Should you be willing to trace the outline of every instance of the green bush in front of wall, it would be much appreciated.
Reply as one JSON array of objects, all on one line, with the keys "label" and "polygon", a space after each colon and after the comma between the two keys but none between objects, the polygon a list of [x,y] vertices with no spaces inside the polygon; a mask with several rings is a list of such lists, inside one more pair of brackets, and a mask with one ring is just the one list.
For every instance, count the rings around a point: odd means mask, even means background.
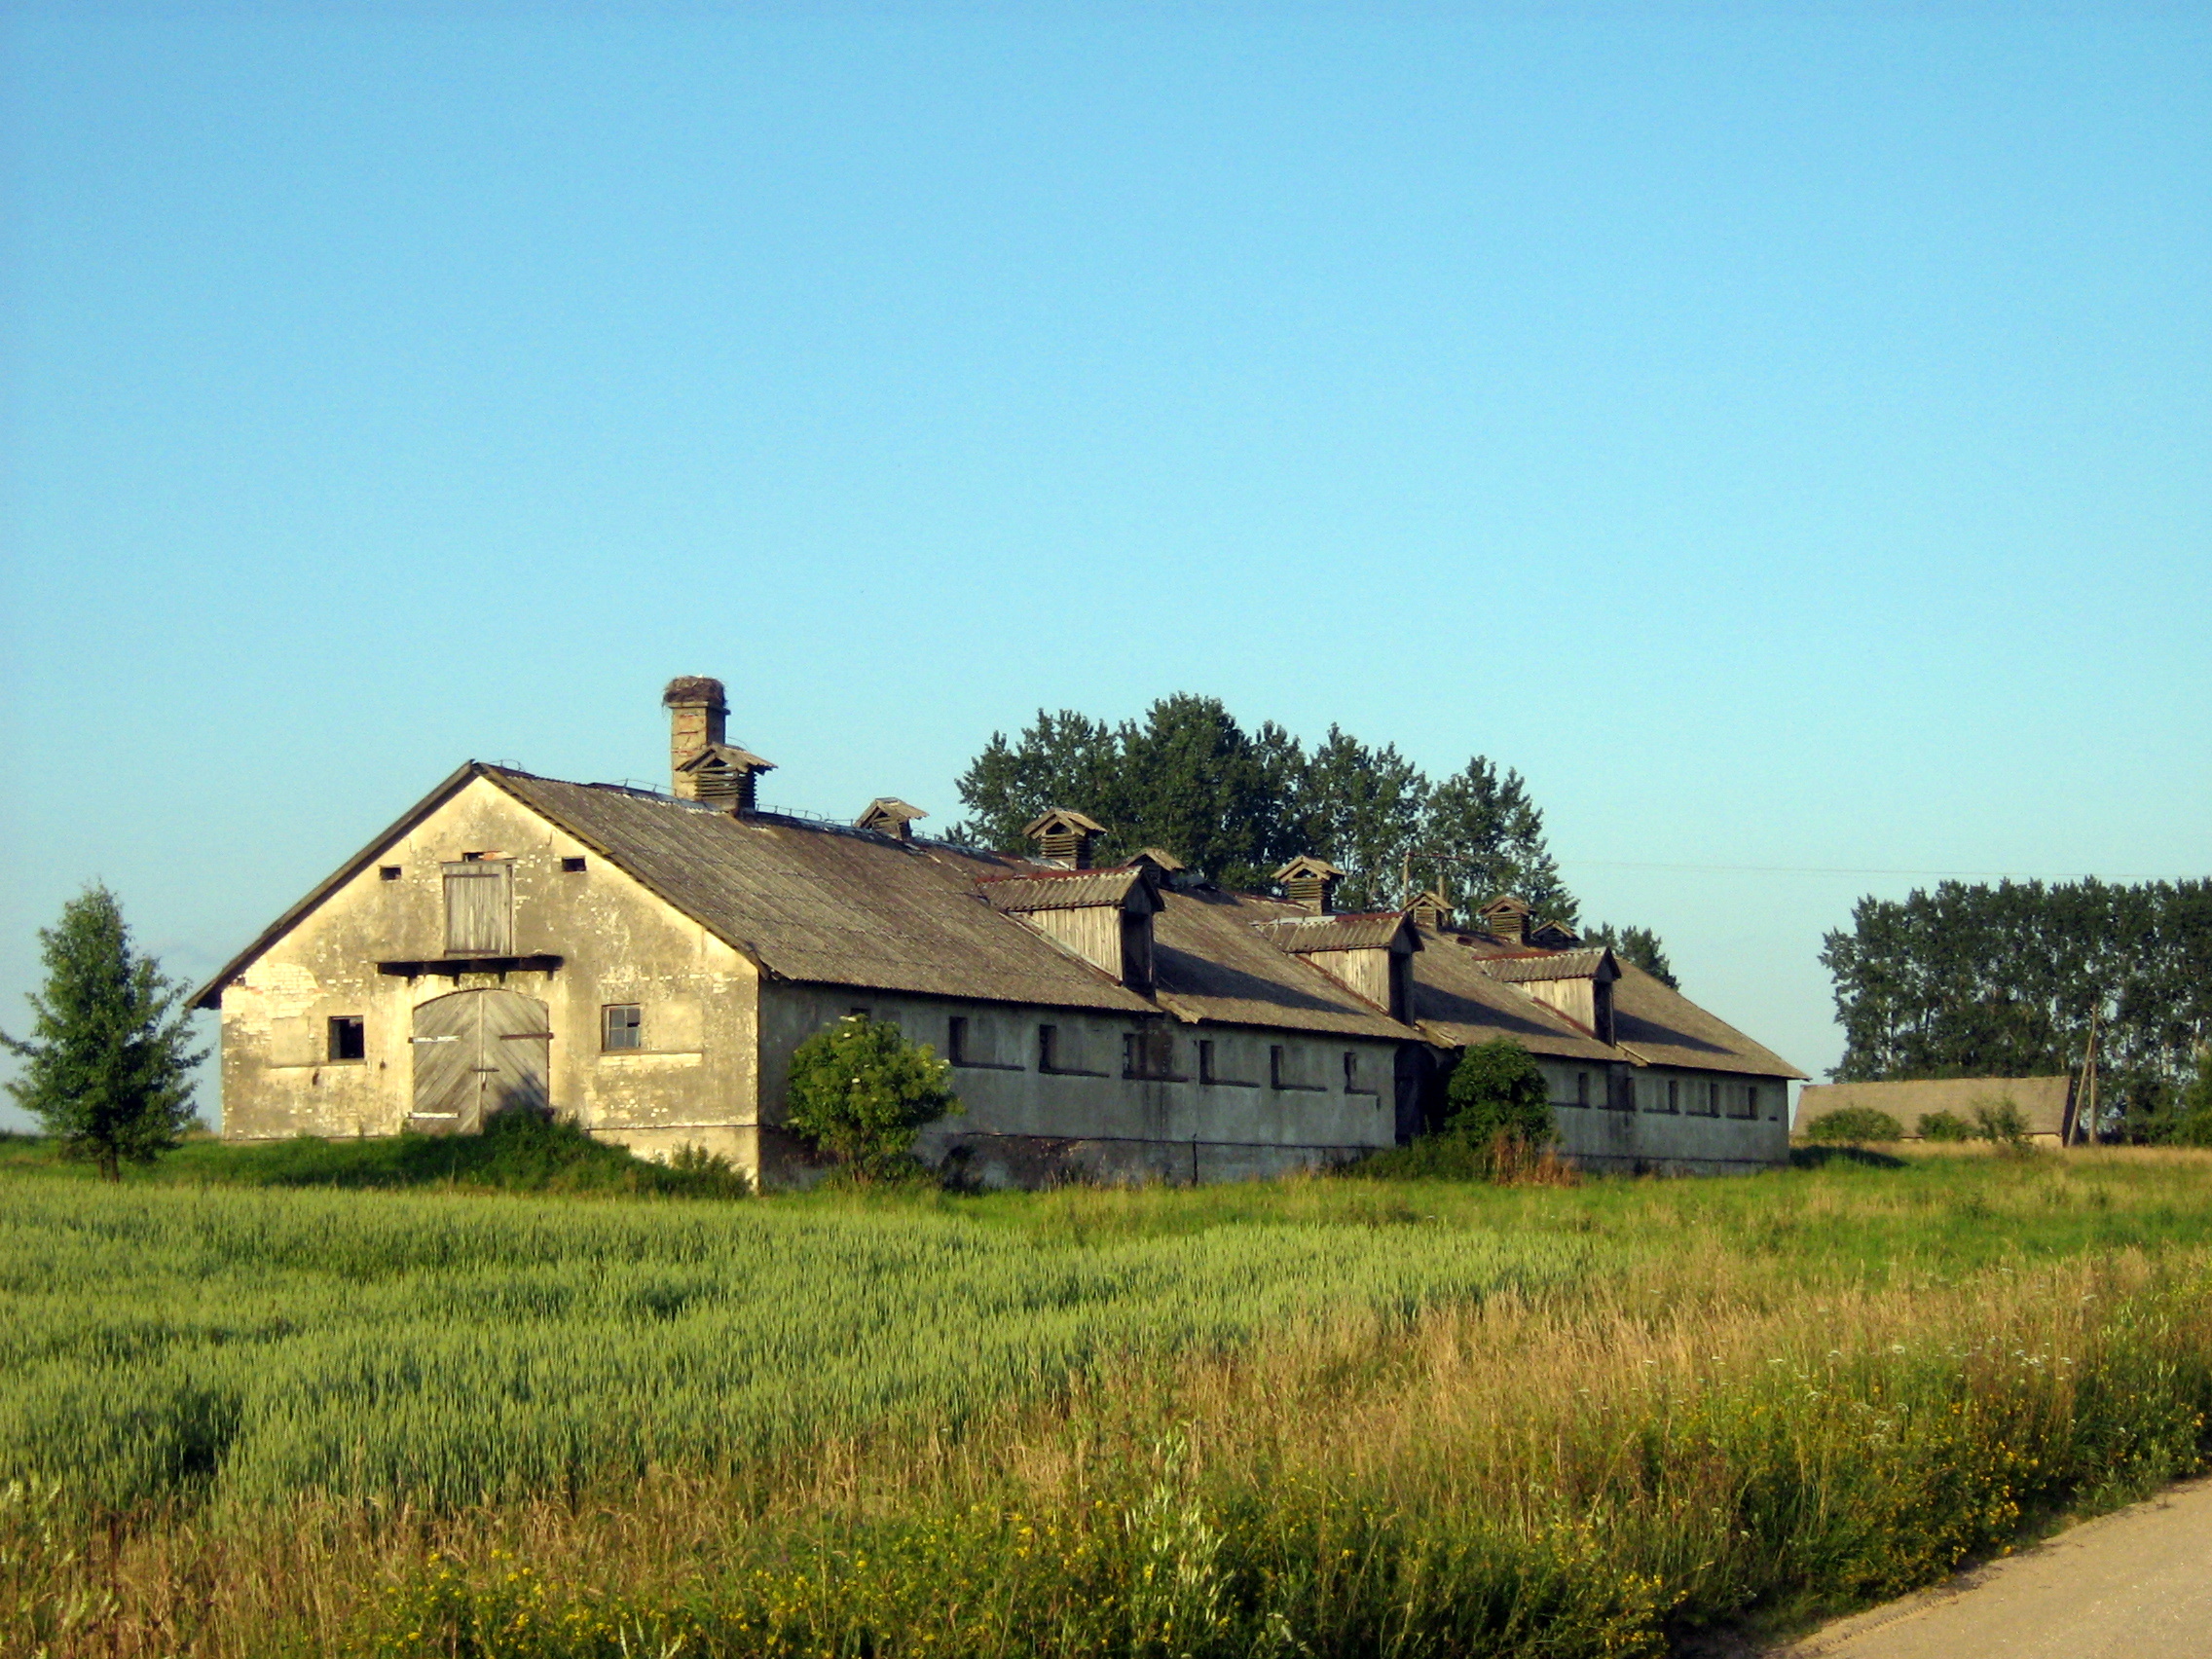
[{"label": "green bush in front of wall", "polygon": [[907,1041],[897,1024],[854,1014],[802,1043],[793,1052],[786,1097],[786,1127],[844,1171],[866,1180],[895,1179],[914,1169],[912,1149],[921,1127],[963,1110],[949,1084],[951,1067],[927,1045]]},{"label": "green bush in front of wall", "polygon": [[1895,1142],[1903,1138],[1903,1127],[1894,1116],[1875,1108],[1853,1106],[1837,1109],[1813,1120],[1804,1131],[1810,1141],[1826,1144],[1855,1144]]},{"label": "green bush in front of wall", "polygon": [[1934,1142],[1963,1142],[1972,1138],[1973,1128],[1967,1121],[1948,1111],[1939,1110],[1922,1116],[1919,1120],[1919,1131],[1924,1140]]}]

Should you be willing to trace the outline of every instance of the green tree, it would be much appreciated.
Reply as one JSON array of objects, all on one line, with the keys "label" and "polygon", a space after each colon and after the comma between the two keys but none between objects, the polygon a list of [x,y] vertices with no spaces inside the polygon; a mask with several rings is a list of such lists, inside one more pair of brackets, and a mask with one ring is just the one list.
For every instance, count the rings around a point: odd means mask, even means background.
[{"label": "green tree", "polygon": [[1500,1136],[1531,1148],[1550,1142],[1555,1131],[1548,1084],[1530,1052],[1510,1037],[1465,1047],[1451,1072],[1446,1086],[1447,1113],[1443,1131],[1485,1148]]},{"label": "green tree", "polygon": [[1679,981],[1673,973],[1661,939],[1654,931],[1635,926],[1617,926],[1607,923],[1582,932],[1585,944],[1608,946],[1619,960],[1633,964],[1670,987],[1678,989]]},{"label": "green tree", "polygon": [[1484,756],[1475,756],[1459,770],[1433,787],[1428,794],[1414,857],[1418,868],[1444,891],[1471,898],[1477,904],[1500,894],[1511,894],[1529,903],[1539,918],[1575,925],[1579,905],[1562,880],[1545,839],[1542,813],[1530,797],[1525,781],[1516,769],[1503,772]]},{"label": "green tree", "polygon": [[1854,909],[1851,928],[1826,935],[1821,958],[1833,975],[1837,1014],[1847,1037],[1843,1058],[1831,1075],[1842,1081],[2053,1075],[2077,1070],[2094,1019],[2103,1109],[2148,1139],[2165,1132],[2175,1099],[2194,1065],[2193,1048],[2212,1018],[2212,879],[2124,886],[2090,879],[2067,884],[1944,882],[1897,902],[1864,897]]},{"label": "green tree", "polygon": [[2205,1044],[2197,1050],[2195,1075],[2179,1098],[2166,1138],[2176,1145],[2212,1146],[2212,1044]]},{"label": "green tree", "polygon": [[1074,711],[1044,712],[1013,740],[997,732],[957,782],[970,816],[953,830],[953,839],[1014,853],[1028,851],[1021,828],[1051,806],[1078,809],[1109,827],[1099,855],[1119,861],[1151,844],[1165,848],[1204,876],[1232,889],[1261,889],[1283,863],[1304,853],[1324,857],[1346,872],[1338,900],[1346,908],[1394,907],[1408,899],[1407,883],[1433,882],[1476,903],[1508,891],[1527,899],[1541,915],[1573,924],[1576,908],[1545,845],[1541,813],[1529,798],[1525,780],[1478,756],[1439,786],[1390,745],[1374,748],[1335,725],[1313,750],[1272,721],[1247,732],[1218,699],[1181,693],[1155,701],[1142,719],[1114,725]]},{"label": "green tree", "polygon": [[43,991],[26,996],[35,1015],[29,1040],[0,1034],[0,1045],[23,1060],[21,1075],[5,1086],[9,1093],[61,1142],[66,1156],[92,1160],[108,1180],[120,1180],[123,1161],[148,1162],[176,1145],[194,1121],[190,1071],[204,1055],[191,1046],[184,985],[165,977],[156,959],[135,952],[115,896],[97,884],[65,904],[56,926],[39,933],[47,977]]},{"label": "green tree", "polygon": [[948,1085],[951,1069],[929,1046],[907,1042],[896,1024],[854,1014],[808,1039],[793,1053],[786,1098],[786,1125],[815,1149],[865,1179],[886,1179],[914,1169],[912,1148],[921,1127],[963,1110]]},{"label": "green tree", "polygon": [[1919,1120],[1919,1129],[1922,1139],[1933,1142],[1964,1142],[1973,1137],[1972,1126],[1965,1120],[1945,1110],[1938,1110],[1922,1116]]}]

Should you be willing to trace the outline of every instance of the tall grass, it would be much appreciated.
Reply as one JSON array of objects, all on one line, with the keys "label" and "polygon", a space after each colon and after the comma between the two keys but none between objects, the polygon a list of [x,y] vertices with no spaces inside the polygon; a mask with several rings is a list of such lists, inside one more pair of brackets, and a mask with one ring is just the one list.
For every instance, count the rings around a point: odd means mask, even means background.
[{"label": "tall grass", "polygon": [[[90,1652],[498,1654],[1658,1653],[1679,1632],[1753,1610],[1773,1618],[1896,1593],[2007,1543],[2051,1511],[2118,1502],[2199,1462],[2212,1382],[2212,1159],[2172,1154],[1830,1168],[1751,1180],[1503,1191],[1418,1181],[873,1201],[845,1195],[719,1209],[240,1194],[71,1190],[58,1211],[0,1184],[6,1263],[43,1237],[67,1237],[49,1295],[14,1267],[0,1305],[4,1379],[73,1377],[113,1398],[73,1418],[0,1416],[0,1446],[24,1473],[0,1510],[0,1648]],[[166,1462],[118,1430],[150,1377],[229,1393],[225,1432]],[[654,1285],[693,1294],[665,1316],[640,1299]],[[93,1504],[143,1504],[105,1528]]]}]

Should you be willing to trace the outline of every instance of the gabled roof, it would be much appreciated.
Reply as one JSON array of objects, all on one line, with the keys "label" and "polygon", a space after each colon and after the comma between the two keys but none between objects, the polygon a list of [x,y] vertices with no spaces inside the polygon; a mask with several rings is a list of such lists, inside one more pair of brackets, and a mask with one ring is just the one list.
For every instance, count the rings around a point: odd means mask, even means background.
[{"label": "gabled roof", "polygon": [[1612,988],[1615,1045],[1608,1046],[1569,1018],[1498,976],[1497,969],[1525,974],[1541,971],[1508,965],[1591,956],[1596,950],[1539,953],[1478,936],[1421,930],[1426,948],[1415,975],[1415,1014],[1421,1030],[1442,1046],[1456,1047],[1511,1036],[1538,1056],[1598,1062],[1622,1061],[1773,1078],[1802,1078],[1800,1070],[1634,965],[1613,960],[1619,976]]},{"label": "gabled roof", "polygon": [[1264,925],[1307,914],[1289,903],[1203,888],[1163,894],[1164,907],[1154,923],[1155,996],[1160,1006],[1187,1021],[1321,1031],[1348,1036],[1406,1039],[1412,1033],[1320,969],[1277,948],[1260,935]]},{"label": "gabled roof", "polygon": [[978,880],[1023,868],[998,856],[931,843],[901,844],[866,831],[758,813],[737,816],[671,798],[489,768],[491,779],[779,977],[887,990],[1137,1013],[1150,1011],[1146,1001],[1044,939],[1002,918],[977,893]]},{"label": "gabled roof", "polygon": [[220,992],[250,964],[337,889],[357,875],[385,849],[401,838],[470,781],[490,770],[478,761],[468,761],[449,775],[370,842],[285,911],[241,951],[192,993],[190,1007],[210,1010],[219,1007]]},{"label": "gabled roof", "polygon": [[1412,951],[1421,948],[1418,932],[1403,913],[1389,912],[1305,914],[1258,925],[1260,934],[1279,949],[1295,954],[1355,949],[1390,948],[1402,944]]},{"label": "gabled roof", "polygon": [[855,821],[855,828],[880,830],[888,828],[895,832],[899,827],[929,816],[927,812],[897,797],[875,797]]},{"label": "gabled roof", "polygon": [[1159,907],[1160,900],[1140,869],[1125,866],[1101,870],[1030,869],[1014,874],[982,877],[978,888],[994,909],[1015,914],[1042,910],[1109,907],[1150,913]]},{"label": "gabled roof", "polygon": [[1606,947],[1587,947],[1565,950],[1518,950],[1483,959],[1483,969],[1493,977],[1508,983],[1516,983],[1587,977],[1606,981],[1615,980],[1621,976],[1617,961]]},{"label": "gabled roof", "polygon": [[1326,879],[1343,877],[1345,872],[1327,862],[1311,855],[1299,855],[1273,872],[1272,879],[1280,882],[1306,877]]}]

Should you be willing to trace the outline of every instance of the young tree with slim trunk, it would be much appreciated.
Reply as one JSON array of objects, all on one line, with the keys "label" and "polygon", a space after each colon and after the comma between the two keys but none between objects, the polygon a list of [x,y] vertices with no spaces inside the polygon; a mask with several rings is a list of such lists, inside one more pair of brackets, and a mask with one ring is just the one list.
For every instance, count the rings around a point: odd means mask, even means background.
[{"label": "young tree with slim trunk", "polygon": [[24,1060],[22,1075],[4,1087],[61,1142],[66,1156],[92,1160],[108,1180],[120,1180],[123,1161],[148,1162],[177,1144],[194,1120],[190,1072],[204,1052],[191,1048],[184,985],[165,977],[156,959],[134,952],[119,904],[105,887],[96,885],[67,903],[56,926],[39,933],[47,977],[43,991],[26,996],[34,1014],[31,1037],[22,1041],[0,1032],[0,1045]]}]

